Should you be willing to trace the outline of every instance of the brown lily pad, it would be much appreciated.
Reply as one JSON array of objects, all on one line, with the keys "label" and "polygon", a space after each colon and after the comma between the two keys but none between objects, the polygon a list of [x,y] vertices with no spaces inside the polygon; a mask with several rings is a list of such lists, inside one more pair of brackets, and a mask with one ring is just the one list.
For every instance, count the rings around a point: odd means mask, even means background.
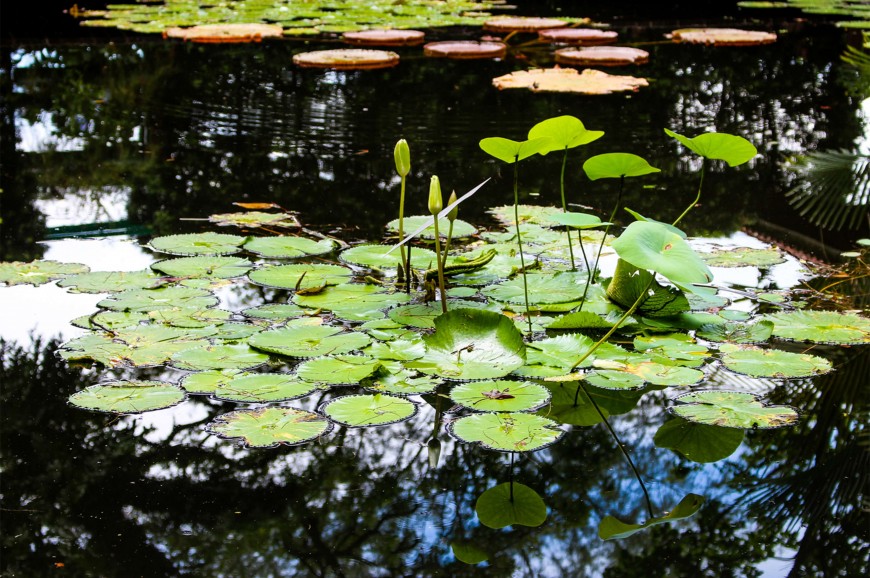
[{"label": "brown lily pad", "polygon": [[247,24],[237,23],[230,23],[226,24],[216,24],[202,25],[185,28],[175,27],[166,29],[163,33],[164,38],[177,38],[189,41],[203,43],[232,43],[259,42],[264,38],[281,38],[283,34],[283,29],[280,25],[260,24],[251,23]]},{"label": "brown lily pad", "polygon": [[357,70],[387,68],[397,65],[400,59],[398,54],[394,52],[368,49],[337,49],[333,50],[325,50],[300,53],[293,56],[293,63],[300,67],[345,70]]},{"label": "brown lily pad", "polygon": [[342,39],[349,44],[365,46],[414,46],[424,43],[425,32],[414,30],[401,30],[383,29],[381,30],[367,30],[343,33]]},{"label": "brown lily pad", "polygon": [[580,73],[576,69],[555,67],[550,69],[537,69],[526,71],[519,71],[493,79],[493,85],[500,90],[510,88],[528,88],[534,92],[571,92],[585,94],[608,94],[616,92],[636,91],[641,87],[648,86],[646,79],[629,76],[611,75],[604,72],[592,69],[586,69]]},{"label": "brown lily pad", "polygon": [[485,30],[497,32],[534,32],[545,29],[558,28],[563,28],[567,26],[567,22],[560,20],[551,18],[529,17],[497,17],[484,22],[483,27]]},{"label": "brown lily pad", "polygon": [[718,46],[749,46],[774,43],[777,38],[776,34],[767,32],[722,28],[692,28],[674,30],[670,36],[674,42],[700,44],[706,44]]},{"label": "brown lily pad", "polygon": [[506,53],[507,46],[502,42],[476,41],[442,41],[428,43],[423,47],[425,56],[436,57],[443,57],[457,59],[471,59],[502,58]]},{"label": "brown lily pad", "polygon": [[649,61],[649,53],[643,50],[629,47],[609,46],[597,46],[585,48],[568,48],[557,50],[555,54],[556,63],[578,66],[619,66],[633,64],[643,64]]},{"label": "brown lily pad", "polygon": [[558,28],[554,29],[548,29],[539,31],[539,40],[546,42],[588,46],[593,45],[607,44],[616,41],[618,34],[616,31],[608,31],[596,29],[584,28]]}]

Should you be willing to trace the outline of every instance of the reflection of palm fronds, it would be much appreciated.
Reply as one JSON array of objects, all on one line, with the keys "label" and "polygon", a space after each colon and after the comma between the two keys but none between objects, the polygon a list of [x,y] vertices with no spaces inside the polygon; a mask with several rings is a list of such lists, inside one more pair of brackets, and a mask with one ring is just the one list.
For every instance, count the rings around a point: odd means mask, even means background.
[{"label": "reflection of palm fronds", "polygon": [[798,158],[790,167],[803,177],[803,182],[786,193],[789,203],[813,223],[824,228],[836,230],[857,228],[867,216],[867,207],[870,200],[870,156],[860,153],[841,150],[837,151],[818,151]]}]

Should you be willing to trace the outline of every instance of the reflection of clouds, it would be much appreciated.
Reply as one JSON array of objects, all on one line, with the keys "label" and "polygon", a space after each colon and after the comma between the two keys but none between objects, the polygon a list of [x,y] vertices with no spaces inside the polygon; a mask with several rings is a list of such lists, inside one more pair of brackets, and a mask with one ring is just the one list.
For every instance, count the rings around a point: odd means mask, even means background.
[{"label": "reflection of clouds", "polygon": [[88,191],[71,191],[60,198],[44,199],[36,199],[33,206],[46,216],[46,227],[54,227],[87,224],[94,224],[125,220],[128,215],[127,211],[130,189],[125,187]]},{"label": "reflection of clouds", "polygon": [[[39,113],[37,122],[32,123],[27,119],[16,116],[15,123],[17,137],[16,150],[28,153],[40,153],[50,151],[68,152],[73,151],[81,151],[85,149],[86,141],[81,137],[71,137],[57,133],[58,129],[53,120],[54,114],[44,111]],[[86,130],[88,126],[87,122],[82,128]]]}]

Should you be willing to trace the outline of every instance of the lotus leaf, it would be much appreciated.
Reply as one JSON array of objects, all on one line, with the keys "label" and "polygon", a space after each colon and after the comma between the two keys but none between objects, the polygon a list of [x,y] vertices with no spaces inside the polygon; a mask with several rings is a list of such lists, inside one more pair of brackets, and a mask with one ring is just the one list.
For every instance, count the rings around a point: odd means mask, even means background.
[{"label": "lotus leaf", "polygon": [[593,181],[603,178],[614,178],[635,177],[660,172],[660,169],[653,167],[644,159],[637,155],[626,153],[606,153],[594,156],[586,160],[583,165],[583,169],[589,179]]},{"label": "lotus leaf", "polygon": [[652,526],[688,518],[698,511],[705,500],[703,496],[690,493],[684,497],[676,507],[669,513],[663,516],[651,518],[641,524],[631,524],[623,522],[612,516],[607,516],[602,519],[599,525],[599,537],[604,540],[619,539],[630,536],[637,532]]},{"label": "lotus leaf", "polygon": [[547,138],[550,142],[550,150],[541,150],[541,155],[552,151],[573,148],[593,142],[604,135],[604,131],[594,131],[586,129],[582,121],[573,116],[563,115],[541,121],[531,128],[528,134],[528,139]]},{"label": "lotus leaf", "polygon": [[213,345],[184,350],[172,356],[171,365],[177,368],[194,371],[229,369],[236,369],[241,370],[255,368],[269,361],[268,356],[253,349],[246,344],[238,344],[236,345]]},{"label": "lotus leaf", "polygon": [[765,377],[789,379],[823,374],[832,370],[832,365],[828,360],[811,354],[799,354],[773,349],[764,349],[748,346],[740,346],[727,344],[719,347],[723,353],[721,360],[726,367],[735,372],[756,377]]},{"label": "lotus leaf", "polygon": [[207,290],[182,287],[168,286],[155,289],[136,289],[123,291],[99,302],[97,306],[116,311],[135,311],[148,313],[163,309],[186,308],[208,308],[216,306],[219,302],[218,298]]},{"label": "lotus leaf", "polygon": [[853,344],[870,343],[870,320],[853,313],[843,313],[831,311],[792,311],[771,314],[764,316],[764,320],[770,321],[774,324],[773,335],[780,338],[821,343]]},{"label": "lotus leaf", "polygon": [[509,164],[517,162],[544,151],[552,150],[551,148],[552,144],[549,138],[536,138],[523,141],[515,141],[500,137],[490,137],[481,140],[479,145],[482,150],[497,159]]},{"label": "lotus leaf", "polygon": [[526,381],[486,380],[459,384],[450,391],[450,398],[456,403],[476,411],[487,412],[509,412],[530,411],[545,405],[549,401],[550,395],[548,389],[536,383]]},{"label": "lotus leaf", "polygon": [[263,319],[275,322],[280,322],[299,317],[305,314],[306,310],[294,304],[267,304],[242,310],[241,314],[247,317],[258,319]]},{"label": "lotus leaf", "polygon": [[[344,262],[369,268],[381,270],[386,275],[395,275],[397,267],[401,260],[397,252],[386,255],[393,248],[388,245],[358,245],[342,252],[340,257]],[[436,266],[436,257],[434,252],[428,249],[415,247],[411,252],[411,266],[418,270],[425,270]]]},{"label": "lotus leaf", "polygon": [[310,383],[302,381],[292,374],[261,373],[257,374],[238,375],[227,381],[221,383],[213,392],[214,397],[221,400],[249,403],[267,403],[291,400],[305,396],[312,392],[317,387]]},{"label": "lotus leaf", "polygon": [[205,278],[228,279],[244,276],[255,265],[245,258],[210,256],[198,256],[196,257],[187,257],[165,260],[152,264],[151,268],[173,277],[186,278]]},{"label": "lotus leaf", "polygon": [[521,70],[492,79],[493,85],[500,90],[514,88],[527,88],[534,92],[567,92],[594,95],[600,95],[630,91],[635,92],[649,84],[646,79],[631,76],[619,75],[612,75],[593,69],[586,69],[581,72],[571,68],[557,68]]},{"label": "lotus leaf", "polygon": [[301,379],[311,382],[327,385],[354,385],[371,376],[382,366],[381,362],[368,356],[360,355],[338,355],[330,357],[324,357],[307,360],[297,365],[297,374]]},{"label": "lotus leaf", "polygon": [[551,420],[534,414],[513,412],[515,413],[479,413],[460,418],[448,425],[448,431],[457,438],[468,443],[479,443],[486,448],[504,452],[527,452],[539,450],[558,441],[566,433]]},{"label": "lotus leaf", "polygon": [[747,140],[741,137],[725,133],[705,133],[693,138],[689,138],[664,128],[665,133],[702,157],[713,160],[722,160],[732,167],[746,163],[757,155],[757,149]]},{"label": "lotus leaf", "polygon": [[260,448],[275,447],[279,445],[298,445],[326,435],[332,428],[332,424],[322,416],[315,413],[291,408],[277,407],[266,407],[250,410],[241,410],[219,416],[207,426],[208,431],[221,437],[231,439],[240,438],[246,446]]},{"label": "lotus leaf", "polygon": [[185,234],[164,236],[152,239],[149,245],[155,251],[171,254],[185,256],[206,255],[215,256],[231,254],[239,252],[246,239],[240,236],[207,232],[208,233]]},{"label": "lotus leaf", "polygon": [[671,408],[673,414],[693,422],[716,426],[747,429],[752,428],[775,428],[792,425],[798,420],[798,414],[793,408],[786,406],[764,406],[757,396],[748,393],[725,391],[698,391],[679,396],[674,400],[682,403]]},{"label": "lotus leaf", "polygon": [[192,373],[188,374],[181,379],[180,385],[190,394],[212,394],[215,390],[237,377],[254,374],[242,372],[234,369],[227,370],[214,370]]},{"label": "lotus leaf", "polygon": [[[209,221],[218,225],[225,226],[236,226],[250,228],[257,228],[262,226],[291,228],[300,227],[298,219],[293,214],[285,213],[267,213],[259,211],[247,211],[234,213],[216,214],[209,216]],[[244,248],[249,249],[250,240]]]},{"label": "lotus leaf", "polygon": [[[569,272],[561,272],[554,275],[532,274],[525,275],[526,283],[528,290],[528,301],[529,305],[549,304],[576,301],[582,298],[587,275]],[[525,294],[523,278],[519,277],[504,281],[484,288],[481,292],[486,296],[492,299],[517,304],[524,303]]]},{"label": "lotus leaf", "polygon": [[713,276],[708,268],[683,238],[657,223],[646,221],[635,221],[628,226],[619,238],[614,241],[612,245],[621,259],[640,269],[652,270],[666,277],[673,282],[683,285],[690,285],[694,283],[706,283],[712,281]]},{"label": "lotus leaf", "polygon": [[[465,221],[456,218],[453,222],[453,231],[452,235],[454,239],[460,238],[469,237],[477,233],[476,228]],[[427,220],[431,220],[432,216],[409,216],[404,218],[404,226],[405,230],[415,230],[424,224]],[[451,224],[447,217],[444,217],[439,220],[439,232],[441,236],[446,237]],[[419,237],[429,239],[434,239],[434,223],[419,233]],[[394,219],[387,224],[387,229],[391,232],[398,233],[398,219]]]},{"label": "lotus leaf", "polygon": [[287,327],[264,331],[250,338],[248,344],[257,349],[271,353],[300,358],[309,358],[332,354],[348,353],[366,347],[371,341],[369,337],[363,333],[346,331],[340,327],[320,326],[303,326],[299,327]]},{"label": "lotus leaf", "polygon": [[97,411],[125,414],[134,414],[167,408],[177,405],[185,400],[186,396],[184,390],[179,386],[169,383],[157,381],[114,381],[91,386],[70,396],[69,400],[71,404],[81,408]]},{"label": "lotus leaf", "polygon": [[6,262],[0,263],[0,282],[5,283],[9,286],[27,284],[37,286],[72,275],[80,274],[88,272],[89,268],[83,264],[65,263],[49,260],[37,260],[30,262]]},{"label": "lotus leaf", "polygon": [[723,249],[709,253],[700,253],[700,257],[706,262],[708,266],[727,267],[733,267],[752,266],[762,268],[766,268],[781,263],[785,262],[785,258],[781,251],[774,247],[760,249],[745,247],[731,247],[733,248]]},{"label": "lotus leaf", "polygon": [[350,280],[353,273],[349,268],[336,265],[312,263],[295,264],[271,266],[262,268],[251,272],[248,277],[253,283],[269,287],[292,290],[314,290],[320,287],[345,283]]},{"label": "lotus leaf", "polygon": [[696,337],[710,341],[740,343],[759,343],[767,341],[773,333],[774,323],[765,319],[753,324],[729,322],[706,324],[700,326],[696,331]]},{"label": "lotus leaf", "polygon": [[376,285],[344,284],[330,288],[316,294],[306,295],[295,294],[292,301],[301,306],[310,308],[330,310],[337,317],[350,321],[368,321],[385,317],[384,309],[411,301],[411,296],[405,293],[397,292],[388,292]]},{"label": "lotus leaf", "polygon": [[665,422],[657,431],[654,438],[654,443],[658,447],[674,450],[688,459],[700,463],[711,463],[724,459],[732,454],[740,445],[744,438],[744,431],[740,429],[719,427],[692,422],[678,417]]},{"label": "lotus leaf", "polygon": [[77,293],[103,293],[124,291],[130,289],[153,289],[166,284],[167,280],[163,277],[155,275],[151,270],[126,272],[122,271],[105,271],[82,273],[65,277],[58,282],[58,286],[68,288]]},{"label": "lotus leaf", "polygon": [[540,495],[528,486],[515,482],[510,482],[498,485],[485,491],[477,500],[475,508],[478,518],[483,525],[494,529],[498,529],[513,525],[520,525],[534,527],[541,526],[547,519],[547,507]]},{"label": "lotus leaf", "polygon": [[266,258],[296,258],[326,254],[334,250],[336,243],[328,239],[322,239],[318,241],[304,237],[282,236],[274,237],[258,237],[247,242],[244,246],[246,250]]},{"label": "lotus leaf", "polygon": [[417,405],[400,397],[383,394],[365,394],[359,395],[344,396],[332,400],[321,406],[321,410],[332,420],[348,427],[382,426],[407,420],[417,414]]}]

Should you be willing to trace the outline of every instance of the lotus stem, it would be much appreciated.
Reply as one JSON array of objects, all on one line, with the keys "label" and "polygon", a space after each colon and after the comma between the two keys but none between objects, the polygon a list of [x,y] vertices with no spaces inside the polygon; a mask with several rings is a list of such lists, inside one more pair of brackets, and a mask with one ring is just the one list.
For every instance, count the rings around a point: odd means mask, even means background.
[{"label": "lotus stem", "polygon": [[514,501],[513,487],[514,467],[514,452],[510,452],[510,458],[509,481],[509,500],[512,504]]},{"label": "lotus stem", "polygon": [[532,329],[531,317],[528,294],[525,263],[524,260],[519,218],[518,209],[518,169],[519,155],[516,155],[514,165],[514,213],[517,239],[521,264],[523,282],[524,296],[526,316],[528,324],[528,335],[531,339]]},{"label": "lotus stem", "polygon": [[[561,170],[560,187],[561,200],[563,212],[567,212],[567,206],[565,194],[565,176],[568,154],[568,148],[566,145],[564,152]],[[576,271],[573,249],[570,232],[571,228],[567,225],[565,225],[565,231],[568,239],[568,243],[571,266],[571,271]],[[582,238],[581,236],[580,241],[582,248]]]},{"label": "lotus stem", "polygon": [[706,159],[703,159],[700,174],[700,179],[697,194],[694,200],[680,215],[673,223],[675,227],[689,211],[697,205],[700,200],[705,173],[706,163],[707,165]]},{"label": "lotus stem", "polygon": [[430,188],[428,208],[430,212],[434,217],[435,250],[436,254],[436,261],[438,272],[439,289],[441,300],[442,313],[447,313],[447,300],[441,255],[440,245],[439,222],[438,215],[443,207],[443,199],[441,191],[440,182],[437,176],[432,176],[430,184]]}]

